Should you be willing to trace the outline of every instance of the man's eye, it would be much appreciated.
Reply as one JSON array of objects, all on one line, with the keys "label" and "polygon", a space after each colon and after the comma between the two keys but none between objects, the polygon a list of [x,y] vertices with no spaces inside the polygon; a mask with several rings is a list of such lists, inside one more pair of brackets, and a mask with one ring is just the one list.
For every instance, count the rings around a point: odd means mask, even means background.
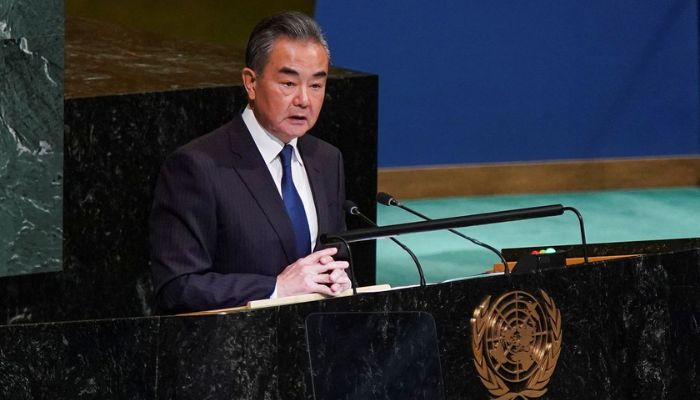
[{"label": "man's eye", "polygon": [[294,85],[294,83],[292,82],[282,82],[282,86],[287,87],[293,87]]},{"label": "man's eye", "polygon": [[322,87],[322,85],[317,83],[318,84],[312,84],[311,87],[313,89],[321,89]]}]

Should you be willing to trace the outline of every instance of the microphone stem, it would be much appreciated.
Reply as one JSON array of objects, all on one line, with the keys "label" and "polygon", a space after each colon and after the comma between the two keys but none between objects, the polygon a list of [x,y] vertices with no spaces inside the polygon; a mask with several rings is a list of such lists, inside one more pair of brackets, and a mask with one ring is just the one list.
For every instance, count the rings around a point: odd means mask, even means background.
[{"label": "microphone stem", "polygon": [[432,219],[423,214],[408,207],[407,207],[400,203],[396,202],[395,205],[400,208],[421,218],[425,220],[430,220]]},{"label": "microphone stem", "polygon": [[395,243],[407,252],[413,260],[416,265],[419,274],[420,286],[425,288],[426,282],[423,269],[418,259],[414,253],[405,245],[403,243],[392,237],[388,238]]},{"label": "microphone stem", "polygon": [[334,239],[344,244],[348,252],[349,266],[348,270],[350,274],[351,286],[353,295],[357,295],[357,288],[358,286],[354,272],[354,265],[351,248],[348,242],[345,238],[338,236],[329,236],[328,239]]},{"label": "microphone stem", "polygon": [[582,247],[584,259],[584,264],[588,264],[587,246],[585,232],[584,224],[582,216],[576,208],[570,207],[564,207],[564,210],[569,210],[576,214],[579,221],[580,230],[582,242]]},{"label": "microphone stem", "polygon": [[[388,238],[391,240],[407,252],[413,260],[416,265],[419,275],[420,286],[425,288],[426,284],[423,268],[415,254],[406,246],[403,243],[392,237]],[[378,225],[358,210],[353,213],[361,218],[367,223],[373,226],[378,227]]]}]

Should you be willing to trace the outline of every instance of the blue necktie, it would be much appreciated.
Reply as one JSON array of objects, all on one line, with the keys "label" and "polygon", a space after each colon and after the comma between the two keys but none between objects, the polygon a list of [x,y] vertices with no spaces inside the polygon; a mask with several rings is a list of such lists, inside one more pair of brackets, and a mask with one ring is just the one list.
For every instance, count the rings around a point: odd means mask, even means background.
[{"label": "blue necktie", "polygon": [[304,257],[310,253],[310,233],[306,215],[302,201],[293,183],[291,167],[291,162],[293,150],[292,146],[287,144],[279,154],[283,169],[281,188],[283,200],[294,229],[296,242],[297,258]]}]

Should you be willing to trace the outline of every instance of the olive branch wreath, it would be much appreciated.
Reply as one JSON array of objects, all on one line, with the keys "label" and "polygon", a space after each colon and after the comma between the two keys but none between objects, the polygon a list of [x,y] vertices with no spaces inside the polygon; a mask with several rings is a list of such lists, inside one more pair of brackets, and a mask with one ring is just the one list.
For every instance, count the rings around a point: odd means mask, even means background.
[{"label": "olive branch wreath", "polygon": [[493,310],[489,309],[491,296],[487,296],[485,300],[475,309],[471,322],[472,330],[472,339],[471,343],[474,356],[474,364],[481,381],[490,393],[497,400],[511,400],[519,397],[525,399],[541,397],[547,392],[547,386],[554,371],[560,354],[562,338],[561,325],[561,315],[554,302],[544,291],[540,290],[544,303],[549,323],[552,340],[546,347],[541,363],[528,381],[524,390],[517,392],[511,392],[506,382],[489,368],[483,353],[482,341],[487,329],[487,320],[485,316]]}]

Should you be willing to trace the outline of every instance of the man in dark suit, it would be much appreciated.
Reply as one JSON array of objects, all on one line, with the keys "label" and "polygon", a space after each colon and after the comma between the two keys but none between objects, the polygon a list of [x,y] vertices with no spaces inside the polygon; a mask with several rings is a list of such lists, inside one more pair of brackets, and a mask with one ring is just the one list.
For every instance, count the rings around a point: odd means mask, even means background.
[{"label": "man in dark suit", "polygon": [[336,148],[319,139],[305,134],[315,124],[323,104],[330,57],[327,45],[317,24],[310,18],[300,13],[289,12],[267,18],[256,26],[249,39],[242,77],[249,100],[248,108],[226,125],[185,145],[169,157],[163,165],[156,187],[150,222],[152,270],[157,301],[162,312],[178,312],[212,309],[241,305],[251,300],[310,293],[337,295],[351,286],[346,272],[347,262],[334,260],[335,248],[313,251],[320,233],[341,231],[345,227],[342,206],[345,194],[342,156]]}]

